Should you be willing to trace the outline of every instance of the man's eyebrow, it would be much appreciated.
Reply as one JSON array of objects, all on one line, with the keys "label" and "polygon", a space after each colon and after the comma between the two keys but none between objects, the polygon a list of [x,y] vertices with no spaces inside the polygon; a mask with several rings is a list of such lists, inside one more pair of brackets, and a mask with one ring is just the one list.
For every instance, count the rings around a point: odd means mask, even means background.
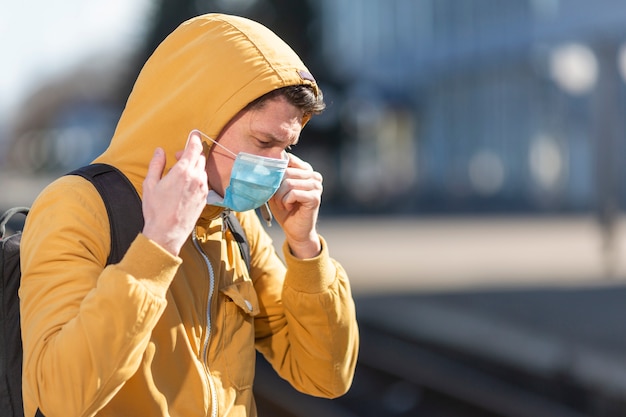
[{"label": "man's eyebrow", "polygon": [[[286,142],[273,134],[269,132],[257,132],[257,135],[273,143],[280,144],[282,144]],[[288,141],[287,145],[289,146],[293,146],[297,144],[299,140],[299,135],[292,141]]]}]

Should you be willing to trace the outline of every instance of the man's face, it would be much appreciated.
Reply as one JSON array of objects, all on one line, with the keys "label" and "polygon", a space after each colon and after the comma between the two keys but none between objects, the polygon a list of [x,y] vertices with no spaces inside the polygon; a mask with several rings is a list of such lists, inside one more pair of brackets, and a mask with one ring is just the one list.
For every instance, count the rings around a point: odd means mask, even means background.
[{"label": "man's face", "polygon": [[[219,143],[235,154],[242,152],[273,158],[286,158],[285,150],[297,143],[301,132],[303,115],[301,110],[291,104],[281,96],[273,99],[266,101],[262,107],[248,110],[239,114],[229,122],[217,139]],[[207,158],[207,169],[209,184],[209,188],[222,195],[229,183],[234,160],[234,156],[218,146],[213,146]]]}]

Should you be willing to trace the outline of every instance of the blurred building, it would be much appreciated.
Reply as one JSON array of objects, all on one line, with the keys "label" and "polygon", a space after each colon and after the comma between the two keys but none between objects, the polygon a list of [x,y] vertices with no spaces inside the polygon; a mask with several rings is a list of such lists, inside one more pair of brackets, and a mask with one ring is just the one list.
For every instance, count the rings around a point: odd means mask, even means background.
[{"label": "blurred building", "polygon": [[120,92],[125,86],[124,80],[128,75],[131,57],[120,54],[103,57],[99,55],[88,58],[71,71],[65,73],[36,89],[30,96],[25,98],[20,108],[12,119],[9,131],[9,142],[0,154],[0,167],[21,173],[50,175],[55,176],[68,172],[75,168],[89,163],[107,147],[124,104]]},{"label": "blurred building", "polygon": [[320,2],[322,23],[320,52],[336,85],[344,86],[336,110],[344,128],[339,168],[341,188],[365,208],[406,212],[521,211],[576,211],[593,209],[600,204],[618,205],[624,197],[623,170],[618,159],[624,150],[624,59],[623,43],[626,38],[626,4],[617,0],[524,0],[514,1],[396,0],[390,1],[328,0]]}]

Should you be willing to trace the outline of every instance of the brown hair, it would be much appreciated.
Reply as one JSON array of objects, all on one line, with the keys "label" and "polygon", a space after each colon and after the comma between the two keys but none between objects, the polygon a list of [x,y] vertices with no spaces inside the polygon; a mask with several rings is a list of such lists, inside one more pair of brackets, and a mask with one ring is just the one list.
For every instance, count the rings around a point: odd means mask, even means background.
[{"label": "brown hair", "polygon": [[324,101],[322,92],[318,89],[319,93],[316,95],[314,91],[311,87],[304,85],[291,85],[293,86],[282,87],[269,92],[249,103],[243,110],[254,108],[262,108],[266,101],[283,96],[289,103],[303,111],[303,115],[307,119],[314,115],[322,113],[326,106]]}]

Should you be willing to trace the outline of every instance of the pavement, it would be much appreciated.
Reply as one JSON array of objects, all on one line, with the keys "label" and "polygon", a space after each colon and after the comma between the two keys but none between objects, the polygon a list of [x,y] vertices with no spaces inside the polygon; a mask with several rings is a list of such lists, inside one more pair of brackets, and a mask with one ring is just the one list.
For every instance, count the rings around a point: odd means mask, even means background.
[{"label": "pavement", "polygon": [[[454,290],[479,287],[499,287],[549,285],[598,285],[614,283],[626,274],[626,260],[619,256],[626,247],[625,235],[617,234],[607,252],[603,235],[592,216],[553,217],[502,217],[402,218],[388,216],[380,218],[320,218],[319,231],[327,239],[332,255],[342,263],[351,277],[355,292],[362,293],[403,290]],[[621,222],[616,228],[623,230]]]}]

